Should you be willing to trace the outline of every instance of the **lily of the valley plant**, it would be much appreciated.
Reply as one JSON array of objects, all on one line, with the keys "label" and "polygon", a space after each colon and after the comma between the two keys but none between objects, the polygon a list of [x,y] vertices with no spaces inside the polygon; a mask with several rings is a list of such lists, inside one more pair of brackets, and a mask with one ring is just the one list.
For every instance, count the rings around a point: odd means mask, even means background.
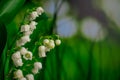
[{"label": "lily of the valley plant", "polygon": [[[14,66],[14,69],[12,69],[11,74],[13,74],[12,78],[16,80],[34,80],[34,76],[37,75],[44,66],[43,66],[41,61],[36,59],[38,56],[40,59],[44,59],[42,58],[47,57],[47,53],[49,53],[53,48],[54,50],[55,46],[59,46],[61,44],[61,40],[59,38],[57,34],[57,38],[54,38],[54,37],[50,35],[44,36],[44,35],[39,37],[35,42],[35,45],[31,45],[32,48],[33,46],[33,50],[31,50],[25,45],[31,42],[32,40],[31,36],[35,31],[37,28],[38,22],[35,20],[39,17],[41,17],[41,16],[44,12],[43,8],[42,7],[38,7],[28,13],[25,17],[24,21],[22,25],[20,27],[18,38],[16,40],[15,45],[12,51],[10,58],[11,59]],[[31,71],[27,72],[23,72],[28,70],[26,69],[28,68],[23,67],[26,65],[28,67],[32,67]]]}]

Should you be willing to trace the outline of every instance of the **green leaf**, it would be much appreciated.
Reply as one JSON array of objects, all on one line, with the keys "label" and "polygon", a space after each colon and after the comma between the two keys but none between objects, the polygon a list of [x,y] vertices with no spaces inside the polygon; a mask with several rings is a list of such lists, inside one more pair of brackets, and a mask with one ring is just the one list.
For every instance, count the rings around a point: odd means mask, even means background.
[{"label": "green leaf", "polygon": [[6,44],[7,38],[7,33],[6,28],[4,24],[0,23],[0,65],[1,63],[0,70],[0,79],[3,80],[3,78],[4,66],[6,58],[6,55],[3,51]]},{"label": "green leaf", "polygon": [[0,53],[0,57],[1,55],[3,50],[5,46],[7,38],[7,33],[5,25],[4,26],[1,22],[0,25],[0,46],[1,44]]},{"label": "green leaf", "polygon": [[22,6],[25,2],[25,0],[2,0],[0,4],[0,21],[4,23],[10,23],[13,19]]}]

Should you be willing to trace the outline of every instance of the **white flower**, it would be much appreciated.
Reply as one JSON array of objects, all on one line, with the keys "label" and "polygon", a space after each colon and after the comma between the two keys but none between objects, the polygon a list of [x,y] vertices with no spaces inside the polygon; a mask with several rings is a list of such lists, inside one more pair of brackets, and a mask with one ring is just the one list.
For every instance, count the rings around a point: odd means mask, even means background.
[{"label": "white flower", "polygon": [[23,56],[24,59],[27,60],[32,60],[32,53],[29,51],[27,51]]},{"label": "white flower", "polygon": [[58,40],[55,40],[56,45],[60,45],[61,44],[61,40],[57,39]]},{"label": "white flower", "polygon": [[16,67],[22,66],[23,64],[22,59],[16,59],[18,60],[14,59],[13,62]]},{"label": "white flower", "polygon": [[37,22],[33,21],[31,21],[30,26],[31,31],[32,30],[36,29]]},{"label": "white flower", "polygon": [[42,63],[40,62],[35,62],[34,64],[34,68],[40,70],[38,69],[42,69]]},{"label": "white flower", "polygon": [[20,80],[27,80],[24,76],[23,78],[17,79]]},{"label": "white flower", "polygon": [[33,11],[30,15],[30,20],[34,20],[38,17],[38,13],[35,11]]},{"label": "white flower", "polygon": [[21,47],[20,52],[21,55],[25,55],[26,54],[28,50],[24,47]]},{"label": "white flower", "polygon": [[27,80],[34,80],[34,78],[33,74],[27,74],[26,76]]},{"label": "white flower", "polygon": [[44,11],[42,7],[38,7],[36,10],[39,15],[41,15]]},{"label": "white flower", "polygon": [[46,57],[46,53],[44,52],[39,52],[39,57]]},{"label": "white flower", "polygon": [[34,21],[31,21],[30,26],[36,26],[38,23]]},{"label": "white flower", "polygon": [[34,32],[30,30],[23,33],[25,36],[29,36]]},{"label": "white flower", "polygon": [[17,39],[16,46],[20,46],[19,47],[24,45],[28,42],[30,42],[30,38],[29,35],[26,35],[22,37],[18,40]]},{"label": "white flower", "polygon": [[49,48],[52,49],[56,46],[55,45],[54,43],[49,43]]},{"label": "white flower", "polygon": [[35,74],[39,73],[37,72],[42,69],[42,63],[40,62],[35,62],[34,64],[34,68],[32,70],[33,73]]},{"label": "white flower", "polygon": [[44,39],[43,43],[45,46],[49,44],[49,39]]},{"label": "white flower", "polygon": [[45,52],[45,46],[41,45],[43,46],[39,46],[39,52]]},{"label": "white flower", "polygon": [[54,40],[50,40],[50,41],[47,47],[50,47],[48,48],[53,49],[55,47]]},{"label": "white flower", "polygon": [[38,73],[38,69],[33,68],[32,71],[33,74],[37,74]]},{"label": "white flower", "polygon": [[24,47],[23,46],[20,50],[21,55],[23,55],[23,58],[26,60],[32,60],[32,52],[29,51]]},{"label": "white flower", "polygon": [[22,25],[21,28],[21,32],[29,31],[30,30],[30,26],[26,24],[27,25]]},{"label": "white flower", "polygon": [[30,37],[27,35],[26,35],[22,37],[21,38],[20,40],[22,45],[24,45],[28,42],[30,42]]},{"label": "white flower", "polygon": [[45,49],[46,51],[45,46],[41,45],[43,46],[39,46],[38,51],[39,49],[38,53],[39,51],[39,57],[46,57]]},{"label": "white flower", "polygon": [[23,64],[20,53],[18,50],[17,53],[16,51],[13,55],[12,53],[12,58],[13,62],[16,67],[22,66]]},{"label": "white flower", "polygon": [[22,39],[21,40],[23,43],[30,42],[30,37],[28,36],[24,36],[20,38]]},{"label": "white flower", "polygon": [[23,75],[22,70],[18,69],[18,70],[14,72],[14,78],[18,79],[23,78]]},{"label": "white flower", "polygon": [[20,59],[21,57],[21,56],[19,51],[18,51],[12,54],[12,60]]}]

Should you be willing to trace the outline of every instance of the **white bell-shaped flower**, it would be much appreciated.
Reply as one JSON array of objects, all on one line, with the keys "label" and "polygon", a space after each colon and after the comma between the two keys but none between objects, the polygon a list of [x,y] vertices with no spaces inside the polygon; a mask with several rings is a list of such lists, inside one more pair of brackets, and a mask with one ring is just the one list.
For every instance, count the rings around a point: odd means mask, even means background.
[{"label": "white bell-shaped flower", "polygon": [[45,50],[46,50],[45,46],[41,45],[43,46],[39,46],[38,51],[39,57],[46,57],[46,55]]},{"label": "white bell-shaped flower", "polygon": [[39,15],[41,15],[44,11],[42,7],[38,7],[36,10]]},{"label": "white bell-shaped flower", "polygon": [[25,47],[21,47],[20,52],[21,55],[25,55],[28,51]]},{"label": "white bell-shaped flower", "polygon": [[49,43],[49,39],[44,39],[43,42],[43,43],[46,47]]},{"label": "white bell-shaped flower", "polygon": [[47,47],[51,49],[53,49],[55,46],[54,40],[50,40],[50,41]]},{"label": "white bell-shaped flower", "polygon": [[34,64],[34,68],[39,70],[42,69],[42,63],[40,62],[35,62]]},{"label": "white bell-shaped flower", "polygon": [[33,11],[30,15],[30,20],[34,20],[38,17],[38,13],[35,11]]},{"label": "white bell-shaped flower", "polygon": [[26,35],[22,37],[18,40],[17,39],[16,46],[18,46],[19,47],[25,45],[28,41],[29,43],[31,39],[30,39],[29,35]]},{"label": "white bell-shaped flower", "polygon": [[45,52],[45,47],[46,46],[42,45],[40,46],[39,46],[38,50],[39,48],[39,52]]},{"label": "white bell-shaped flower", "polygon": [[44,52],[39,52],[38,55],[39,53],[39,57],[42,57],[40,58],[45,57],[46,57],[46,53]]},{"label": "white bell-shaped flower", "polygon": [[56,45],[60,45],[61,44],[61,40],[57,39],[58,40],[55,40]]},{"label": "white bell-shaped flower", "polygon": [[29,40],[31,40],[29,36],[25,36],[21,37],[20,41],[21,39],[21,44],[24,45],[26,45],[24,44],[31,41]]},{"label": "white bell-shaped flower", "polygon": [[23,58],[26,60],[32,60],[32,52],[28,51],[23,55]]},{"label": "white bell-shaped flower", "polygon": [[34,32],[30,30],[23,33],[25,36],[29,36]]},{"label": "white bell-shaped flower", "polygon": [[18,51],[12,54],[12,60],[20,59],[21,57],[21,56],[19,51]]},{"label": "white bell-shaped flower", "polygon": [[31,31],[32,30],[36,29],[37,22],[33,21],[31,21],[30,26]]},{"label": "white bell-shaped flower", "polygon": [[22,59],[16,59],[18,60],[14,59],[13,62],[16,67],[22,66],[23,64]]},{"label": "white bell-shaped flower", "polygon": [[21,27],[21,31],[19,32],[25,32],[30,30],[30,26],[26,24],[27,25],[22,25]]},{"label": "white bell-shaped flower", "polygon": [[34,78],[33,74],[27,74],[26,76],[27,80],[34,80]]},{"label": "white bell-shaped flower", "polygon": [[22,37],[21,38],[21,39],[23,43],[30,42],[30,37],[28,36],[24,36]]},{"label": "white bell-shaped flower", "polygon": [[23,78],[23,75],[22,70],[19,69],[15,71],[14,74],[14,78],[17,79]]}]

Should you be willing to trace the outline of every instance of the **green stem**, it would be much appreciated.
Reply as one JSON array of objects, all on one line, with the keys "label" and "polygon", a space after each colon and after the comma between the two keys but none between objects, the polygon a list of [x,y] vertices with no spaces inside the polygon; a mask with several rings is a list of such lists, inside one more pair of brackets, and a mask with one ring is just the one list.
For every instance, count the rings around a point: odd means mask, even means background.
[{"label": "green stem", "polygon": [[9,67],[10,59],[9,50],[7,53],[7,59],[5,64],[4,75],[5,79],[3,80],[8,80],[9,75],[8,77]]}]

